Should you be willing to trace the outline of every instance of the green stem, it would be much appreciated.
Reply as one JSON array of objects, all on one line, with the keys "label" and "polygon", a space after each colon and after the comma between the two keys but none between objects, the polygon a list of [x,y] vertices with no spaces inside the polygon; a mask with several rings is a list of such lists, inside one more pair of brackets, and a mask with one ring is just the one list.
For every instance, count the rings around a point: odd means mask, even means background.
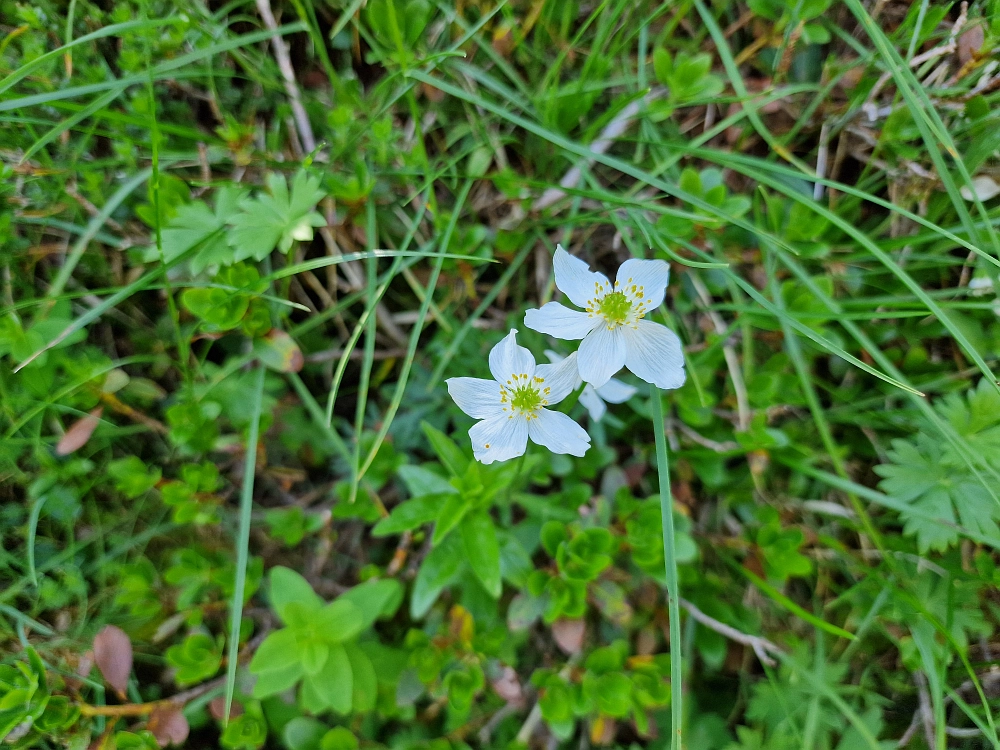
[{"label": "green stem", "polygon": [[656,386],[650,385],[652,419],[654,431],[660,493],[670,638],[671,674],[671,715],[672,723],[671,750],[682,750],[682,709],[683,679],[678,577],[676,559],[672,499],[670,488],[668,455],[664,427],[664,417],[660,391]]}]

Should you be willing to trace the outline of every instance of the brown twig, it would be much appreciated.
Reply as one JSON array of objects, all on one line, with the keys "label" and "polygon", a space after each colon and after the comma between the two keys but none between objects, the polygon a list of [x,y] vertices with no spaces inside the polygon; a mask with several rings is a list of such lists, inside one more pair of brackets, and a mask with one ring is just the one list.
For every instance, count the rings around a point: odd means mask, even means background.
[{"label": "brown twig", "polygon": [[[275,34],[272,38],[272,45],[278,66],[284,80],[285,89],[288,96],[302,150],[306,153],[314,151],[316,147],[316,143],[309,119],[302,103],[294,71],[291,62],[287,45],[281,35]],[[256,0],[256,5],[266,27],[271,31],[276,31],[278,26],[272,11],[269,0]]]},{"label": "brown twig", "polygon": [[784,655],[784,651],[774,643],[762,637],[749,635],[727,625],[707,615],[691,602],[682,598],[678,601],[696,621],[729,639],[751,648],[762,663],[768,666],[775,666],[776,661],[767,654]]}]

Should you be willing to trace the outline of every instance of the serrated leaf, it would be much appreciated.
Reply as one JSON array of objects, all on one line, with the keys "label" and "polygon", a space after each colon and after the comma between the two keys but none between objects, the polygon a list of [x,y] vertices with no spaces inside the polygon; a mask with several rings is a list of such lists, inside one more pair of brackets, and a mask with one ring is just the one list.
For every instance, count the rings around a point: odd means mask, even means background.
[{"label": "serrated leaf", "polygon": [[978,456],[973,458],[979,469],[978,477],[949,444],[923,433],[910,440],[895,440],[888,455],[889,461],[874,468],[883,479],[879,486],[888,494],[912,505],[915,513],[901,512],[905,533],[916,537],[920,551],[943,550],[957,543],[960,536],[959,525],[984,536],[1000,538],[997,522],[1000,517],[1000,509],[996,500],[982,482],[980,477],[986,477],[988,464],[997,465],[997,457],[1000,453],[1000,397],[984,379],[977,389],[971,389],[965,394],[951,394],[934,407],[965,440]]},{"label": "serrated leaf", "polygon": [[320,188],[320,180],[301,170],[294,177],[290,193],[284,176],[272,173],[268,180],[271,194],[260,194],[255,198],[241,202],[241,211],[230,218],[231,229],[226,240],[233,249],[234,261],[249,258],[263,260],[277,246],[284,252],[288,251],[296,240],[307,241],[312,239],[314,227],[325,226],[326,222],[321,215],[312,210],[326,194]]}]

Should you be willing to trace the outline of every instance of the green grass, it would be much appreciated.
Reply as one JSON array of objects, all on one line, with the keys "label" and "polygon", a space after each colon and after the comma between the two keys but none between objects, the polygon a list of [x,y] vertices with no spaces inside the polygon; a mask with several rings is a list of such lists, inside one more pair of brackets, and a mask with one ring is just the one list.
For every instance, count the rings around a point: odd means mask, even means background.
[{"label": "green grass", "polygon": [[[996,0],[972,0],[959,30],[959,8],[928,3],[647,1],[450,3],[425,0],[271,1],[278,28],[267,29],[253,3],[127,3],[110,11],[88,0],[32,6],[0,0],[0,660],[27,671],[0,673],[0,702],[41,663],[49,678],[10,698],[0,723],[30,747],[88,746],[105,732],[125,748],[159,699],[181,694],[192,746],[301,747],[503,747],[528,736],[531,747],[876,748],[895,745],[917,717],[908,748],[998,747],[992,691],[1000,534],[1000,358],[998,199],[963,198],[974,177],[997,176],[997,93],[991,67],[1000,30]],[[663,394],[622,373],[640,393],[594,424],[574,398],[559,406],[588,429],[593,446],[581,460],[534,447],[526,458],[486,467],[471,460],[468,419],[447,396],[446,378],[489,375],[488,351],[512,327],[537,360],[576,348],[525,329],[523,311],[561,298],[550,262],[557,243],[608,274],[629,256],[669,260],[672,281],[659,316],[684,342],[687,385]],[[332,600],[368,580],[392,581],[393,597],[328,624],[296,649],[320,675],[326,647],[347,644],[348,671],[282,698],[254,693],[251,662],[265,635],[298,624],[278,601]],[[68,680],[104,624],[125,628],[135,649],[129,722],[115,718],[96,666],[77,687]],[[174,681],[190,636],[209,635],[216,671],[191,687]],[[760,663],[750,647],[682,614],[680,596],[726,627],[779,644],[777,665]],[[271,41],[285,40],[316,149],[307,155]],[[951,50],[916,68],[910,61],[978,25],[985,43],[967,65]],[[83,448],[63,458],[53,452],[62,434],[99,405],[102,420]],[[318,183],[316,195],[266,195],[271,174],[291,179],[301,170]],[[233,265],[235,228],[250,226],[264,251]],[[302,591],[271,592],[267,572],[282,565],[303,574]],[[204,710],[221,695],[224,720]],[[590,148],[617,124],[607,149]],[[372,532],[387,517],[399,533]],[[650,524],[654,494],[663,525]]]}]

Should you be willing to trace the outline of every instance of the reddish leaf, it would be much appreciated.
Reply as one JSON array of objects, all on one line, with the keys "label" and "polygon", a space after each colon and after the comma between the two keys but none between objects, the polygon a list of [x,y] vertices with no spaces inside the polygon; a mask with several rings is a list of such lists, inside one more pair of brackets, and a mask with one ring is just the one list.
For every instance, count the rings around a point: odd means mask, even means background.
[{"label": "reddish leaf", "polygon": [[132,646],[128,636],[119,628],[113,625],[107,625],[95,636],[93,647],[95,661],[104,679],[124,701],[133,658]]},{"label": "reddish leaf", "polygon": [[99,406],[83,417],[74,422],[60,439],[55,449],[56,455],[65,456],[74,452],[86,444],[99,423],[103,408]]},{"label": "reddish leaf", "polygon": [[151,714],[146,727],[155,737],[161,748],[170,744],[181,746],[189,736],[189,725],[179,706],[170,704],[166,704],[156,707]]},{"label": "reddish leaf", "polygon": [[[210,701],[208,705],[209,711],[213,718],[218,721],[222,721],[224,717],[225,707],[225,697],[220,695]],[[229,717],[233,719],[242,715],[244,711],[243,707],[240,701],[234,699],[231,706]]]},{"label": "reddish leaf", "polygon": [[566,653],[572,655],[580,652],[582,648],[585,631],[585,622],[581,619],[562,619],[553,623],[552,628],[552,632],[555,640],[559,647]]},{"label": "reddish leaf", "polygon": [[957,41],[957,53],[959,61],[962,65],[970,62],[981,49],[985,41],[984,29],[982,25],[977,24],[970,27],[961,34]]},{"label": "reddish leaf", "polygon": [[504,666],[500,676],[492,680],[491,684],[493,688],[500,697],[509,703],[513,703],[516,705],[523,703],[523,690],[515,670],[509,666]]}]

